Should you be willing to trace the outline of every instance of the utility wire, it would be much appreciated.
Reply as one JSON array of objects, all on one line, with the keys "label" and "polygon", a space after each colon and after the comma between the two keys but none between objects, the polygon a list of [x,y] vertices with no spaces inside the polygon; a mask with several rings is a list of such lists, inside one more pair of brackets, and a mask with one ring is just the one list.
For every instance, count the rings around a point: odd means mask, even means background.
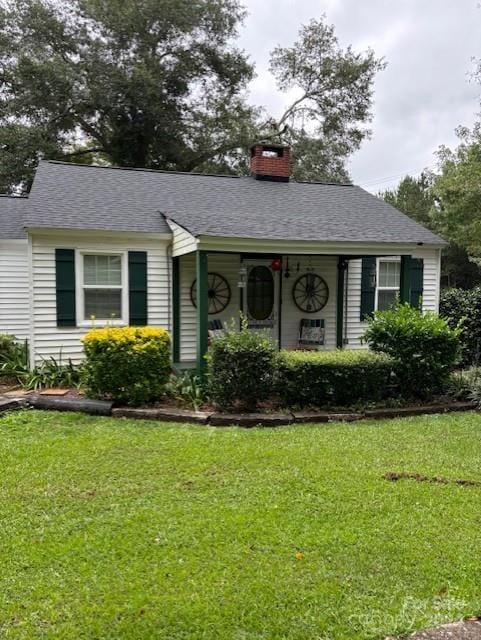
[{"label": "utility wire", "polygon": [[361,183],[359,183],[359,186],[373,186],[387,182],[399,178],[404,177],[408,175],[416,175],[420,173],[426,169],[426,167],[422,167],[424,168],[414,171],[407,171],[389,176],[377,179],[371,179]]}]

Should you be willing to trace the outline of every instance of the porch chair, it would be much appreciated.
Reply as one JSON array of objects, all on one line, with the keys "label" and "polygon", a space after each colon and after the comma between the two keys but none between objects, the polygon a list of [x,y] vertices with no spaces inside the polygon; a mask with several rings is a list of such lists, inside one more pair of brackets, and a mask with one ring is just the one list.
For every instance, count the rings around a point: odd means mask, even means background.
[{"label": "porch chair", "polygon": [[300,321],[298,344],[298,349],[318,349],[320,345],[324,345],[325,329],[325,324],[324,319],[320,319],[302,318]]},{"label": "porch chair", "polygon": [[213,319],[208,321],[208,334],[209,340],[213,338],[222,337],[224,334],[224,328],[221,320],[217,319]]}]

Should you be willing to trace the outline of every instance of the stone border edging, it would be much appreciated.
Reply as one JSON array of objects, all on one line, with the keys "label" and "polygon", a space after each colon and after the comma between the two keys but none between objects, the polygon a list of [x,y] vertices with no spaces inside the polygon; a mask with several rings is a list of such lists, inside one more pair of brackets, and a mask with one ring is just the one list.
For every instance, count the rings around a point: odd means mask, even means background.
[{"label": "stone border edging", "polygon": [[171,408],[149,408],[120,407],[112,409],[112,417],[118,417],[136,419],[156,420],[168,422],[173,422],[182,423],[191,422],[199,424],[208,424],[213,412],[199,412],[181,409]]},{"label": "stone border edging", "polygon": [[471,410],[476,409],[477,405],[473,402],[461,401],[393,408],[381,408],[356,412],[300,411],[285,413],[221,413],[213,411],[194,411],[172,407],[143,408],[125,407],[113,407],[113,402],[76,397],[56,397],[33,394],[25,397],[0,398],[0,412],[18,409],[27,406],[36,409],[64,411],[75,411],[95,415],[123,418],[151,420],[178,423],[192,423],[219,427],[230,426],[238,426],[248,428],[258,426],[272,427],[296,424],[342,422],[352,422],[364,419],[390,419],[402,417]]},{"label": "stone border edging", "polygon": [[27,405],[24,398],[13,397],[9,398],[2,397],[0,400],[0,413],[7,411],[19,409]]},{"label": "stone border edging", "polygon": [[172,408],[138,408],[120,407],[112,409],[112,416],[118,417],[177,422],[189,422],[213,426],[236,426],[247,427],[262,426],[271,427],[307,423],[350,422],[366,419],[382,419],[429,414],[471,410],[476,408],[476,403],[455,401],[457,402],[396,408],[383,408],[358,412],[337,412],[313,411],[265,414],[261,413],[238,413],[198,412]]}]

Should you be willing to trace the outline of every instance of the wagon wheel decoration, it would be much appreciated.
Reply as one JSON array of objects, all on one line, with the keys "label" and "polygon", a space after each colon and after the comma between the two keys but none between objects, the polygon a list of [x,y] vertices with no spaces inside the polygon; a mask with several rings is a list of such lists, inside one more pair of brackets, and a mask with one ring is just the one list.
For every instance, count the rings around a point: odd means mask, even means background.
[{"label": "wagon wheel decoration", "polygon": [[[231,289],[227,280],[220,274],[213,272],[208,272],[208,286],[207,290],[208,300],[208,314],[218,314],[225,310],[231,299]],[[194,280],[190,289],[190,295],[193,306],[197,307],[196,300],[197,295],[196,286],[196,280]]]},{"label": "wagon wheel decoration", "polygon": [[297,307],[302,311],[308,313],[314,313],[320,311],[327,303],[329,296],[329,289],[324,279],[319,275],[312,273],[307,273],[300,276],[294,283],[292,291],[293,299]]}]

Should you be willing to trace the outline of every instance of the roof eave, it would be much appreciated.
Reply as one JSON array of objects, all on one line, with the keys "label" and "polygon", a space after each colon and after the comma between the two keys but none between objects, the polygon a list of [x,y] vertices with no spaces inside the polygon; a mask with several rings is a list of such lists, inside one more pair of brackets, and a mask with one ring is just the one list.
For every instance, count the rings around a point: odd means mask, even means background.
[{"label": "roof eave", "polygon": [[264,251],[297,254],[358,255],[385,255],[414,254],[424,248],[441,249],[448,244],[442,240],[430,242],[404,242],[390,243],[386,242],[326,241],[315,241],[280,239],[219,236],[200,234],[196,236],[198,243],[198,248],[203,250],[234,252],[260,252]]}]

